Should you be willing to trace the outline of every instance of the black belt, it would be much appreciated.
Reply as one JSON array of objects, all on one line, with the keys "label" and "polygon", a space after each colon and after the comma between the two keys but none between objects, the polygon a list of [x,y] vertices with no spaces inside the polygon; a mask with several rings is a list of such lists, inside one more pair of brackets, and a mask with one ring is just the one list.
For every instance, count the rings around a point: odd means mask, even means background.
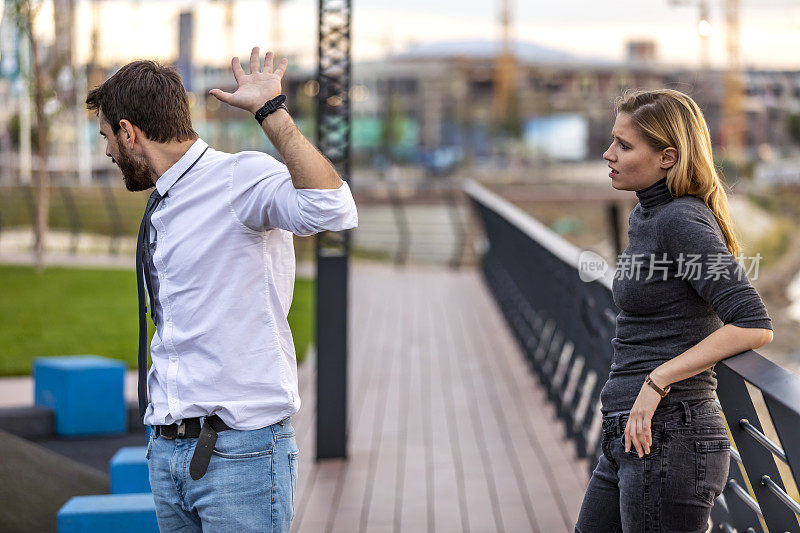
[{"label": "black belt", "polygon": [[198,438],[198,440],[189,467],[191,479],[200,480],[206,472],[217,437],[217,433],[230,429],[217,415],[211,415],[202,419],[199,417],[182,420],[180,424],[162,425],[153,426],[157,436],[168,439],[183,438]]}]

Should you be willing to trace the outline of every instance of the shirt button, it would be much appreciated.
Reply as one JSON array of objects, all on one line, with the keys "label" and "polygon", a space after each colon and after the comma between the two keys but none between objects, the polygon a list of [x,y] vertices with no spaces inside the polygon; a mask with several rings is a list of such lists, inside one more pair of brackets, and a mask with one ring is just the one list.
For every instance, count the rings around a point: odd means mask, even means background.
[{"label": "shirt button", "polygon": [[174,405],[173,406],[177,404],[177,399],[173,398],[172,397],[169,401],[170,405]]}]

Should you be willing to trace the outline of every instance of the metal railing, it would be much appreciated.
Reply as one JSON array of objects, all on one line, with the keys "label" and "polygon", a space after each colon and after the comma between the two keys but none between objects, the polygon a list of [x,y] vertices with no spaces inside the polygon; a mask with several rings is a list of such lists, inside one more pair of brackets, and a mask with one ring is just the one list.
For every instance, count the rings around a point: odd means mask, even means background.
[{"label": "metal railing", "polygon": [[[367,195],[384,195],[393,215],[394,229],[398,237],[397,246],[393,254],[393,260],[396,265],[403,265],[408,262],[414,239],[425,235],[413,230],[408,210],[411,206],[440,205],[447,211],[447,228],[427,228],[429,233],[443,229],[455,238],[451,249],[443,252],[450,255],[445,261],[448,266],[457,269],[463,265],[467,248],[467,236],[470,231],[461,215],[461,211],[467,208],[460,183],[451,178],[439,177],[435,179],[425,179],[402,187],[395,179],[383,179],[373,183],[366,188]],[[363,198],[356,198],[359,205],[369,205],[369,199],[366,203]],[[375,196],[371,200],[375,203]]]},{"label": "metal railing", "polygon": [[[440,177],[406,182],[390,179],[360,183],[354,189],[358,206],[366,215],[361,226],[354,231],[356,255],[376,256],[400,265],[419,260],[424,253],[424,262],[446,264],[455,268],[475,261],[467,245],[469,233],[478,229],[467,224],[467,203],[460,184],[454,180]],[[56,184],[50,186],[48,251],[60,250],[74,255],[83,252],[115,255],[124,252],[132,253],[147,193],[129,193],[118,183],[87,186]],[[34,241],[37,192],[31,185],[0,185],[0,251],[30,252]],[[307,261],[312,259],[313,239],[296,239],[297,258]],[[435,218],[435,224],[425,220],[427,210],[427,218]],[[374,216],[375,211],[380,211],[382,216]]]},{"label": "metal railing", "polygon": [[[611,295],[613,272],[607,271],[595,281],[582,281],[579,274],[580,250],[516,207],[472,181],[465,189],[483,224],[486,241],[482,245],[482,267],[488,284],[533,371],[546,390],[566,428],[567,435],[576,443],[578,457],[592,459],[592,469],[600,452],[600,391],[611,367],[617,310]],[[754,351],[747,351],[718,363],[715,368],[718,380],[717,393],[732,439],[729,480],[711,512],[715,530],[730,531],[800,532],[800,505],[786,490],[784,480],[798,486],[800,470],[800,377],[766,359]],[[747,385],[759,390],[780,443],[776,443],[765,434]],[[779,463],[786,464],[784,479],[779,469]]]},{"label": "metal railing", "polygon": [[[66,250],[73,254],[77,253],[81,236],[103,237],[107,253],[116,254],[120,252],[122,241],[126,238],[135,239],[143,206],[146,202],[145,193],[131,194],[118,184],[99,184],[88,186],[54,184],[49,187],[49,212],[48,231],[69,232],[69,244]],[[30,185],[0,186],[0,239],[5,239],[11,231],[34,234],[38,198],[36,188]]]}]

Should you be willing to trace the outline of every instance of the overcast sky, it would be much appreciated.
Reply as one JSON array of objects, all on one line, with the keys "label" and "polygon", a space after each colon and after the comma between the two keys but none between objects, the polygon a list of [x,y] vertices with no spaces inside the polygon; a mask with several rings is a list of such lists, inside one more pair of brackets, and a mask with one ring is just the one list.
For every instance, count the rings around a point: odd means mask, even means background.
[{"label": "overcast sky", "polygon": [[[514,17],[514,32],[517,39],[563,50],[579,56],[623,59],[626,39],[646,37],[656,39],[659,57],[663,62],[695,65],[699,63],[699,43],[695,28],[699,9],[694,5],[674,6],[667,0],[511,0]],[[238,2],[235,13],[234,50],[227,50],[224,28],[224,11],[221,2],[188,0],[171,2],[105,0],[101,2],[103,31],[101,57],[106,60],[124,61],[134,57],[175,58],[177,48],[177,18],[180,11],[193,7],[195,14],[195,54],[202,60],[220,64],[227,63],[232,53],[245,56],[254,43],[264,47],[271,45],[271,1],[242,0]],[[499,0],[353,0],[353,51],[356,59],[378,57],[414,44],[445,40],[493,39],[498,36]],[[746,65],[764,68],[800,69],[800,0],[743,0],[740,17],[742,59]],[[284,48],[304,62],[313,62],[316,51],[316,0],[285,0],[281,12]],[[711,39],[712,64],[723,67],[725,61],[724,0],[709,1],[714,32]],[[88,0],[78,0],[77,50],[79,59],[87,57],[89,44],[91,9]],[[52,32],[52,9],[46,4],[40,16],[39,32],[45,37]]]}]

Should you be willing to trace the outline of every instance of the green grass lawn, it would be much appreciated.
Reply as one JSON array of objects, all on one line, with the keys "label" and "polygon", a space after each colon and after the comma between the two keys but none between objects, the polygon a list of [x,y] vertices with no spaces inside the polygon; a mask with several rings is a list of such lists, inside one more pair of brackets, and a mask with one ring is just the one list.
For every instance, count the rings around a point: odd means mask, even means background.
[{"label": "green grass lawn", "polygon": [[[136,308],[136,277],[134,271],[89,269],[49,268],[38,274],[30,267],[0,266],[0,376],[25,375],[31,372],[33,358],[40,356],[92,354],[124,360],[132,369],[137,367],[138,318]],[[298,279],[295,286],[294,299],[289,318],[298,358],[302,359],[313,337],[313,280]],[[151,337],[154,326],[148,318]]]}]

